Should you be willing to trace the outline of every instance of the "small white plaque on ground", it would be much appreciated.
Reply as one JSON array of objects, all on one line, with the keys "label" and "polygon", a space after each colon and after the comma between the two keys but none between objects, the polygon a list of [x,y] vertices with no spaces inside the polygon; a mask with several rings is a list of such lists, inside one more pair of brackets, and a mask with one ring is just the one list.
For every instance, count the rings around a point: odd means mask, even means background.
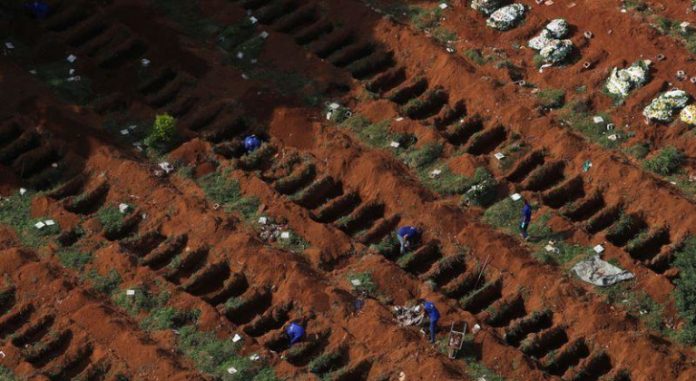
[{"label": "small white plaque on ground", "polygon": [[145,58],[144,58],[142,59],[141,60],[141,65],[144,67],[148,67],[150,65],[151,61],[149,59]]},{"label": "small white plaque on ground", "polygon": [[513,201],[517,201],[521,199],[522,197],[519,193],[515,193],[510,196]]},{"label": "small white plaque on ground", "polygon": [[45,220],[44,223],[46,226],[51,226],[55,225],[55,221],[51,219],[47,220]]},{"label": "small white plaque on ground", "polygon": [[120,203],[119,205],[119,209],[120,213],[124,214],[129,211],[130,207],[128,204],[124,203]]},{"label": "small white plaque on ground", "polygon": [[75,55],[71,54],[65,58],[67,59],[66,60],[71,63],[74,63],[77,59],[77,57]]},{"label": "small white plaque on ground", "polygon": [[505,156],[502,152],[498,152],[494,154],[494,157],[498,160],[502,160]]},{"label": "small white plaque on ground", "polygon": [[54,163],[56,162],[52,163],[51,165],[53,168],[57,168],[58,167],[58,163]]},{"label": "small white plaque on ground", "polygon": [[75,71],[76,70],[71,68],[69,71],[69,75],[72,75],[70,76],[74,75]]},{"label": "small white plaque on ground", "polygon": [[258,22],[258,19],[253,16],[252,15],[249,19],[252,24],[254,24]]},{"label": "small white plaque on ground", "polygon": [[268,38],[269,34],[267,31],[263,31],[260,33],[260,37],[264,39]]},{"label": "small white plaque on ground", "polygon": [[280,237],[284,239],[290,239],[290,232],[286,231],[281,233]]},{"label": "small white plaque on ground", "polygon": [[545,250],[548,252],[553,252],[557,249],[555,247],[549,244],[548,243],[545,247]]},{"label": "small white plaque on ground", "polygon": [[360,286],[361,284],[361,283],[360,279],[351,279],[351,282],[353,286]]},{"label": "small white plaque on ground", "polygon": [[230,374],[235,374],[239,371],[236,368],[232,367],[231,367],[227,369],[227,372]]},{"label": "small white plaque on ground", "polygon": [[435,169],[430,172],[431,177],[435,177],[439,176],[442,172],[442,170],[440,169]]},{"label": "small white plaque on ground", "polygon": [[405,119],[402,117],[398,117],[394,120],[398,122],[399,122]]},{"label": "small white plaque on ground", "polygon": [[441,3],[440,5],[439,3],[439,8],[444,10],[444,9],[448,8],[448,5],[445,3]]},{"label": "small white plaque on ground", "polygon": [[607,139],[611,141],[616,141],[618,139],[618,135],[616,134],[612,134],[608,136]]},{"label": "small white plaque on ground", "polygon": [[605,250],[603,246],[600,244],[598,245],[596,245],[593,249],[596,253],[601,254]]},{"label": "small white plaque on ground", "polygon": [[341,105],[335,102],[328,104],[329,109],[333,110],[337,110],[340,106]]},{"label": "small white plaque on ground", "polygon": [[131,132],[127,129],[124,129],[120,130],[121,135],[127,135]]},{"label": "small white plaque on ground", "polygon": [[5,45],[7,49],[14,49],[15,47],[13,43],[9,41],[5,42]]},{"label": "small white plaque on ground", "polygon": [[244,55],[244,53],[240,51],[241,52],[237,52],[236,57],[239,59],[243,59]]},{"label": "small white plaque on ground", "polygon": [[260,217],[259,216],[258,223],[261,224],[267,224],[268,220],[268,218],[264,216]]},{"label": "small white plaque on ground", "polygon": [[394,148],[398,148],[400,145],[400,143],[395,141],[391,141],[393,142],[390,142],[390,146]]},{"label": "small white plaque on ground", "polygon": [[595,116],[593,117],[593,121],[595,124],[599,124],[604,122],[604,118],[601,116]]},{"label": "small white plaque on ground", "polygon": [[259,355],[255,353],[256,354],[253,354],[248,358],[252,361],[258,361],[260,359],[260,355]]},{"label": "small white plaque on ground", "polygon": [[232,339],[232,341],[236,343],[237,342],[241,340],[242,338],[239,334],[235,334]]},{"label": "small white plaque on ground", "polygon": [[40,221],[33,225],[38,229],[42,229],[46,226],[44,222]]},{"label": "small white plaque on ground", "polygon": [[21,195],[23,195],[28,191],[24,188],[20,188],[19,193]]},{"label": "small white plaque on ground", "polygon": [[134,296],[136,292],[135,291],[134,289],[129,289],[126,291],[126,295],[130,296]]}]

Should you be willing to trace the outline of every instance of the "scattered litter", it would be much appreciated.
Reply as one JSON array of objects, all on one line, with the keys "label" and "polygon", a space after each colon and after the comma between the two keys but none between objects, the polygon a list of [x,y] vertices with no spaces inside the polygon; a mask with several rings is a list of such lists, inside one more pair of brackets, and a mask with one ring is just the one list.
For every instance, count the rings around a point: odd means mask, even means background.
[{"label": "scattered litter", "polygon": [[455,53],[455,49],[451,47],[447,47],[446,50],[447,52],[451,53]]},{"label": "scattered litter", "polygon": [[260,217],[259,216],[258,223],[264,225],[268,222],[268,218],[264,216]]},{"label": "scattered litter", "polygon": [[430,178],[435,178],[439,176],[442,172],[442,170],[440,169],[435,169],[431,171],[429,175]]},{"label": "scattered litter", "polygon": [[545,68],[552,67],[553,65],[549,63],[541,65],[539,69],[539,73],[543,73],[543,71]]},{"label": "scattered litter", "polygon": [[127,129],[123,129],[119,131],[121,132],[120,133],[123,135],[127,135],[131,132]]},{"label": "scattered litter", "polygon": [[646,118],[663,122],[667,122],[671,121],[675,113],[686,106],[690,99],[689,94],[682,90],[674,89],[661,94],[657,97],[653,99],[651,103],[643,109],[643,114]]},{"label": "scattered litter", "polygon": [[513,201],[517,201],[521,199],[522,197],[519,193],[515,193],[510,196]]},{"label": "scattered litter", "polygon": [[28,191],[24,188],[20,188],[19,190],[19,194],[22,195],[23,195]]},{"label": "scattered litter", "polygon": [[252,24],[256,24],[258,21],[258,19],[253,16],[252,15],[249,19]]},{"label": "scattered litter", "polygon": [[593,122],[596,124],[600,124],[604,122],[604,118],[601,116],[594,116],[593,118]]},{"label": "scattered litter", "polygon": [[359,280],[361,279],[351,279],[351,284],[354,286],[359,286],[363,283]]},{"label": "scattered litter", "polygon": [[130,208],[129,204],[121,203],[119,205],[119,210],[121,214],[124,214],[128,212]]},{"label": "scattered litter", "polygon": [[591,167],[592,167],[592,163],[591,160],[586,160],[583,164],[583,172],[588,172]]},{"label": "scattered litter", "polygon": [[268,219],[267,223],[260,226],[259,238],[266,242],[274,242],[282,238],[285,239],[290,239],[290,233],[287,229],[287,224],[278,224]]},{"label": "scattered litter", "polygon": [[258,354],[253,354],[248,358],[252,361],[258,361],[260,359],[260,355]]},{"label": "scattered litter", "polygon": [[681,121],[687,124],[692,125],[696,125],[696,105],[689,105],[682,109],[679,116],[679,117]]},{"label": "scattered litter", "polygon": [[242,338],[239,334],[235,334],[232,339],[233,342],[235,343],[241,340]]},{"label": "scattered litter", "polygon": [[605,250],[603,246],[600,244],[599,244],[594,247],[593,246],[593,250],[598,254],[601,254]]},{"label": "scattered litter", "polygon": [[42,229],[46,226],[44,222],[40,221],[33,225],[38,229],[40,230]]},{"label": "scattered litter", "polygon": [[494,157],[498,160],[500,161],[501,160],[506,157],[505,156],[502,152],[498,152],[494,154]]},{"label": "scattered litter", "polygon": [[412,307],[398,306],[392,307],[397,320],[398,324],[403,327],[414,325],[420,325],[424,318],[424,313],[418,305],[417,305]]},{"label": "scattered litter", "polygon": [[481,329],[481,326],[478,324],[474,324],[474,325],[471,330],[471,333],[474,334],[478,333]]},{"label": "scattered litter", "polygon": [[598,255],[576,264],[571,270],[584,281],[599,286],[609,286],[617,283],[621,281],[634,278],[634,274],[620,268],[600,259]]},{"label": "scattered litter", "polygon": [[489,16],[503,5],[504,0],[472,0],[470,7],[475,10],[487,16]]},{"label": "scattered litter", "polygon": [[235,374],[239,371],[236,368],[232,367],[231,367],[227,369],[227,372],[230,374]]},{"label": "scattered litter", "polygon": [[71,63],[74,63],[77,59],[77,57],[75,55],[71,54],[65,58],[67,59],[66,60]]},{"label": "scattered litter", "polygon": [[398,117],[394,120],[398,122],[399,122],[405,119],[402,117]]},{"label": "scattered litter", "polygon": [[678,80],[682,81],[686,79],[687,79],[687,75],[685,71],[681,70],[678,70],[675,75],[675,76]]},{"label": "scattered litter", "polygon": [[500,31],[505,31],[515,27],[525,18],[526,6],[516,3],[501,8],[492,13],[486,22],[486,25]]},{"label": "scattered litter", "polygon": [[286,231],[280,234],[280,238],[285,239],[290,239],[290,232]]},{"label": "scattered litter", "polygon": [[15,47],[13,43],[9,41],[5,42],[5,45],[7,49],[14,49]]},{"label": "scattered litter", "polygon": [[134,289],[129,289],[126,291],[126,295],[130,296],[134,296],[136,292]]},{"label": "scattered litter", "polygon": [[445,3],[441,3],[440,5],[439,3],[439,8],[444,10],[444,9],[448,8],[448,5]]},{"label": "scattered litter", "polygon": [[165,173],[166,174],[168,174],[174,171],[174,166],[168,162],[161,162],[160,161],[159,166]]},{"label": "scattered litter", "polygon": [[391,141],[390,144],[390,146],[394,148],[398,148],[400,145],[400,143],[395,141]]},{"label": "scattered litter", "polygon": [[556,254],[560,253],[560,250],[556,247],[554,246],[555,242],[553,241],[549,241],[549,243],[544,248],[546,252],[552,253],[556,253]]},{"label": "scattered litter", "polygon": [[269,34],[267,31],[263,31],[260,33],[260,37],[264,39],[268,38]]},{"label": "scattered litter", "polygon": [[151,62],[150,60],[146,58],[142,58],[141,60],[141,64],[143,67],[147,67],[149,66]]},{"label": "scattered litter", "polygon": [[649,81],[649,69],[650,61],[646,60],[640,60],[635,62],[627,68],[623,69],[613,68],[608,79],[605,87],[608,92],[617,96],[624,97],[628,96],[629,92],[637,88],[641,87]]}]

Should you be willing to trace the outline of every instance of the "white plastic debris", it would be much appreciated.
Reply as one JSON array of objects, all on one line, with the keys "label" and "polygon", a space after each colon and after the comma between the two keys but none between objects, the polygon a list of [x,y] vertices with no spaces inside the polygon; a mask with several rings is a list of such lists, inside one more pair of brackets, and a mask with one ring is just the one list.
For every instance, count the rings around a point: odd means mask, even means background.
[{"label": "white plastic debris", "polygon": [[643,110],[643,114],[646,118],[663,122],[667,122],[671,121],[675,113],[685,107],[691,98],[689,94],[682,90],[674,89],[661,94],[657,97]]},{"label": "white plastic debris", "polygon": [[119,209],[120,213],[124,214],[129,211],[130,207],[128,204],[124,203],[120,203],[119,205]]},{"label": "white plastic debris", "polygon": [[340,104],[335,102],[333,102],[328,105],[329,109],[334,110],[336,110],[340,108]]},{"label": "white plastic debris", "polygon": [[286,231],[280,234],[280,238],[285,239],[290,239],[290,232]]},{"label": "white plastic debris", "polygon": [[260,217],[259,218],[258,223],[260,224],[264,224],[264,225],[268,223],[268,218],[264,216]]},{"label": "white plastic debris", "polygon": [[405,372],[401,371],[399,374],[398,379],[398,381],[406,381],[407,378]]},{"label": "white plastic debris", "polygon": [[513,201],[517,201],[521,199],[522,197],[519,193],[515,193],[510,196]]},{"label": "white plastic debris", "polygon": [[603,246],[600,244],[599,244],[595,246],[594,245],[593,249],[596,253],[601,254],[605,250]]},{"label": "white plastic debris", "polygon": [[147,67],[149,66],[151,62],[150,60],[146,58],[142,58],[141,60],[141,64],[143,67]]},{"label": "white plastic debris", "polygon": [[440,169],[435,169],[431,171],[429,175],[431,179],[432,178],[435,178],[439,176],[442,172],[442,170]]},{"label": "white plastic debris", "polygon": [[235,374],[239,371],[236,368],[232,367],[231,367],[227,369],[227,372],[230,374]]},{"label": "white plastic debris", "polygon": [[608,136],[607,135],[607,139],[611,141],[616,141],[618,139],[618,135],[616,134],[612,134]]},{"label": "white plastic debris", "polygon": [[445,50],[449,53],[454,53],[455,51],[455,49],[451,47],[447,47]]},{"label": "white plastic debris", "polygon": [[126,291],[126,295],[129,296],[134,296],[136,292],[134,289],[129,289]]},{"label": "white plastic debris", "polygon": [[478,324],[474,324],[471,331],[473,335],[474,334],[475,334],[481,330],[481,326]]},{"label": "white plastic debris", "polygon": [[121,135],[127,135],[131,132],[127,129],[124,129],[120,130]]},{"label": "white plastic debris", "polygon": [[525,17],[526,8],[523,4],[515,3],[501,8],[492,13],[486,22],[486,25],[500,31],[505,31],[516,27]]},{"label": "white plastic debris", "polygon": [[400,145],[400,143],[395,141],[391,141],[390,144],[390,146],[394,148],[398,148]]},{"label": "white plastic debris", "polygon": [[444,9],[448,8],[448,5],[445,3],[441,3],[440,5],[439,3],[439,8],[444,10]]},{"label": "white plastic debris", "polygon": [[71,54],[65,58],[67,59],[66,60],[71,63],[74,63],[77,59],[77,57],[75,55]]},{"label": "white plastic debris", "polygon": [[249,79],[248,75],[247,75],[243,73],[241,76],[243,79],[247,80]]},{"label": "white plastic debris", "polygon": [[351,279],[351,284],[354,286],[360,286],[362,284],[360,280],[361,279]]},{"label": "white plastic debris", "polygon": [[55,225],[55,221],[51,219],[47,220],[45,220],[44,223],[46,226],[51,226]]},{"label": "white plastic debris", "polygon": [[81,76],[77,75],[79,76],[71,76],[66,79],[66,81],[71,82],[77,82],[81,81]]},{"label": "white plastic debris", "polygon": [[487,16],[489,16],[503,5],[504,0],[472,0],[470,6],[473,9]]},{"label": "white plastic debris", "polygon": [[233,342],[235,343],[241,340],[242,338],[239,334],[235,334],[232,339]]},{"label": "white plastic debris", "polygon": [[160,161],[159,166],[165,173],[166,174],[168,174],[174,171],[175,169],[173,165],[168,162],[164,161],[166,162],[161,162]]},{"label": "white plastic debris", "polygon": [[268,38],[269,37],[269,33],[267,31],[263,31],[260,33],[260,37],[264,39]]},{"label": "white plastic debris", "polygon": [[13,43],[9,41],[5,42],[5,45],[7,49],[14,49],[15,47]]},{"label": "white plastic debris", "polygon": [[594,116],[593,118],[593,122],[596,124],[600,124],[604,122],[604,118],[601,116]]},{"label": "white plastic debris", "polygon": [[404,119],[403,117],[402,117],[398,117],[394,120],[398,122],[405,120]]},{"label": "white plastic debris", "polygon": [[502,152],[496,152],[494,155],[494,156],[497,160],[501,160],[506,157],[505,156]]},{"label": "white plastic debris", "polygon": [[248,358],[252,361],[258,361],[260,359],[260,355],[258,354],[253,354]]},{"label": "white plastic debris", "polygon": [[19,190],[19,194],[22,195],[23,195],[28,191],[24,188],[20,188]]},{"label": "white plastic debris", "polygon": [[258,19],[253,16],[252,15],[249,19],[252,24],[256,24],[258,21]]},{"label": "white plastic debris", "polygon": [[238,51],[236,55],[237,59],[243,59],[244,55],[244,53],[240,51],[239,53]]},{"label": "white plastic debris", "polygon": [[33,69],[28,71],[30,72],[29,73],[33,75],[36,75],[37,73],[37,71]]},{"label": "white plastic debris", "polygon": [[40,230],[42,229],[46,226],[44,222],[40,221],[33,225],[38,229]]},{"label": "white plastic debris", "polygon": [[69,75],[71,75],[71,76],[75,73],[75,69],[71,68],[70,70],[69,68]]},{"label": "white plastic debris", "polygon": [[679,24],[680,28],[683,32],[687,32],[689,28],[690,24],[688,21],[685,21]]}]

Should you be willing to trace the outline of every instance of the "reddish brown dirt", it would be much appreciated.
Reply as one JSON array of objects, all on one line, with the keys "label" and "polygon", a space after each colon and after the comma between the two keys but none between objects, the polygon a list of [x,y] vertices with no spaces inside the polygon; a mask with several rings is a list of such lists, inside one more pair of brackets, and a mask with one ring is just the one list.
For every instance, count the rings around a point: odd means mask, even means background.
[{"label": "reddish brown dirt", "polygon": [[[121,288],[154,285],[171,293],[171,306],[200,309],[199,327],[227,339],[286,304],[293,306],[282,323],[304,318],[310,333],[330,331],[324,350],[347,347],[346,369],[369,359],[369,370],[355,379],[395,381],[402,370],[410,380],[467,379],[467,363],[450,359],[428,344],[415,328],[398,328],[389,309],[423,297],[435,301],[443,316],[440,326],[481,324],[481,331],[474,336],[475,358],[510,380],[567,379],[588,366],[594,356],[608,355],[607,378],[627,370],[631,380],[696,379],[695,352],[652,333],[636,318],[606,303],[604,297],[557,266],[543,265],[530,256],[532,247],[481,222],[481,208],[462,208],[456,198],[437,195],[425,188],[408,168],[388,151],[365,146],[356,136],[324,120],[322,106],[305,106],[302,97],[320,93],[322,101],[338,99],[373,121],[399,118],[399,107],[382,95],[366,96],[365,81],[311,52],[321,45],[299,46],[288,33],[277,32],[263,20],[257,29],[271,32],[257,61],[275,77],[258,79],[246,69],[230,66],[213,41],[192,40],[176,21],[141,1],[90,4],[97,19],[115,25],[146,44],[152,72],[171,67],[177,78],[153,91],[140,91],[139,56],[107,70],[100,65],[101,55],[90,56],[67,44],[69,33],[50,30],[51,20],[39,24],[14,13],[0,28],[31,47],[27,57],[1,57],[2,88],[0,116],[26,131],[37,130],[43,143],[61,147],[61,164],[87,179],[76,195],[108,183],[108,190],[98,206],[128,202],[146,217],[123,236],[109,241],[93,211],[77,213],[69,210],[70,198],[39,195],[32,202],[32,215],[53,217],[64,231],[81,224],[86,231],[78,246],[95,256],[86,269],[104,274],[113,269],[123,277]],[[611,112],[618,125],[629,124],[636,134],[630,142],[648,139],[656,147],[675,145],[694,158],[693,136],[685,140],[686,126],[644,126],[639,112],[690,59],[683,47],[667,37],[657,35],[641,17],[619,11],[619,2],[576,1],[570,11],[564,1],[548,6],[527,2],[531,9],[523,26],[502,35],[485,27],[485,19],[459,1],[452,4],[443,23],[459,35],[454,56],[422,32],[385,18],[359,1],[316,2],[317,9],[331,25],[353,31],[356,42],[370,41],[376,49],[393,53],[392,68],[403,67],[407,79],[426,77],[429,90],[441,85],[448,94],[449,107],[462,99],[469,115],[480,115],[484,131],[502,124],[506,132],[501,147],[517,133],[529,151],[546,150],[545,162],[564,161],[563,180],[582,174],[582,163],[591,158],[594,169],[582,177],[585,194],[601,188],[606,206],[623,202],[628,213],[641,213],[650,226],[669,226],[671,243],[696,232],[696,208],[692,198],[642,170],[639,163],[620,152],[606,150],[558,124],[555,115],[540,114],[530,91],[511,82],[506,72],[491,65],[477,66],[459,54],[467,49],[502,50],[532,84],[571,91],[581,85],[589,86],[585,96],[598,110],[611,109],[611,101],[600,90],[611,67],[670,50],[667,60],[655,64],[653,81]],[[130,317],[110,300],[90,291],[75,272],[57,262],[58,243],[53,242],[34,251],[22,247],[11,227],[0,227],[0,267],[16,290],[17,300],[10,314],[32,303],[32,321],[45,314],[55,315],[54,330],[71,330],[74,335],[65,350],[52,358],[30,363],[16,346],[3,338],[4,365],[19,375],[40,380],[82,348],[92,348],[84,369],[103,361],[111,364],[110,377],[120,372],[134,379],[206,379],[190,358],[177,351],[173,332],[143,332],[136,323],[141,316]],[[239,181],[244,194],[259,197],[262,213],[284,221],[312,246],[299,255],[266,244],[237,216],[216,208],[196,182],[178,174],[163,179],[153,176],[154,164],[118,137],[118,129],[107,131],[100,127],[108,121],[150,120],[163,111],[176,112],[184,142],[169,154],[170,161],[194,167],[194,178],[229,168],[226,175]],[[283,168],[269,168],[272,162],[285,163],[295,154],[316,167],[312,181],[329,175],[343,194],[357,192],[360,202],[352,211],[371,205],[379,206],[366,225],[352,230],[315,218],[324,200],[308,207],[275,189]],[[550,326],[533,330],[530,338],[557,328],[569,342],[583,339],[589,349],[572,368],[553,373],[544,367],[552,350],[566,351],[568,343],[545,348],[540,356],[530,356],[503,338],[519,319],[489,325],[489,314],[517,297],[523,298],[523,320],[544,309],[550,310]],[[465,266],[436,289],[424,281],[438,266],[432,263],[405,268],[367,248],[396,226],[410,223],[427,227],[422,241],[437,246],[442,257],[456,256],[462,246],[470,247]],[[606,241],[606,232],[587,233],[579,223],[556,216],[551,222],[553,229],[569,231],[569,240],[585,245],[605,244],[607,257],[636,274],[636,287],[666,305],[666,320],[677,321],[670,295],[677,272],[669,264],[657,270],[656,259],[670,258],[670,245],[664,245],[652,260],[636,260],[622,248]],[[522,155],[507,170],[497,166],[491,151],[463,153],[471,145],[446,139],[431,116],[408,118],[390,124],[390,131],[415,135],[420,144],[436,141],[444,144],[444,155],[454,172],[471,175],[476,167],[486,165],[507,189],[541,201],[541,192],[523,191],[524,180],[506,180]],[[248,279],[245,296],[268,293],[270,301],[245,318],[225,316],[224,306],[186,288],[187,282],[213,265],[222,265]],[[525,42],[550,19],[563,16],[576,28],[572,38],[582,57],[574,64],[537,73],[529,49],[512,49],[513,42]],[[60,60],[74,51],[80,57],[76,68],[91,80],[97,100],[87,107],[65,104],[26,71],[35,65]],[[152,250],[141,253],[126,249],[127,239],[158,231],[163,237],[188,236],[183,253],[202,252],[208,255],[187,274],[172,274],[141,262]],[[213,153],[216,143],[239,141],[239,131],[219,139],[209,133],[241,116],[257,120],[253,132],[263,134],[278,152],[258,168],[244,169],[240,159]],[[316,379],[306,368],[285,362],[273,345],[282,329],[273,327],[245,340],[243,354],[260,353],[283,379]],[[348,274],[370,271],[380,293],[355,316]],[[201,0],[203,15],[225,26],[239,22],[247,11],[237,2]],[[496,290],[475,304],[463,306],[456,300],[467,294],[451,291],[457,282],[471,278]],[[25,181],[15,167],[0,165],[0,194],[14,194]],[[295,92],[284,90],[278,76],[293,74],[306,79]],[[663,14],[678,17],[681,5],[663,1]],[[592,30],[595,37],[587,43],[581,34]],[[580,69],[586,59],[593,63],[589,70]],[[58,10],[70,10],[70,3],[63,1]],[[119,102],[97,107],[111,97]],[[537,216],[554,209],[543,205]]]}]

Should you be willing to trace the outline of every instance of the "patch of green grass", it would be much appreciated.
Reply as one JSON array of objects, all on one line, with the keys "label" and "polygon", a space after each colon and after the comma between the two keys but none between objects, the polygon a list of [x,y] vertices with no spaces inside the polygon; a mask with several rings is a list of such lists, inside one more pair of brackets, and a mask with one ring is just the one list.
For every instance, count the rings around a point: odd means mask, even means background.
[{"label": "patch of green grass", "polygon": [[345,120],[341,125],[342,127],[346,127],[353,131],[361,141],[370,146],[380,148],[387,147],[391,141],[393,136],[388,129],[390,123],[388,119],[377,123],[372,123],[366,118],[360,115],[354,115]]},{"label": "patch of green grass", "polygon": [[[73,66],[66,60],[63,59],[56,62],[43,65],[36,68],[36,76],[47,85],[63,100],[69,103],[74,103],[80,105],[85,105],[91,101],[93,95],[91,85],[91,81],[83,75],[76,74],[70,75],[70,70]],[[79,80],[76,79],[79,75]]]},{"label": "patch of green grass", "polygon": [[28,192],[23,195],[16,193],[8,197],[0,199],[0,224],[14,228],[21,243],[29,247],[36,248],[46,244],[49,238],[53,237],[60,232],[60,228],[58,224],[50,226],[46,226],[40,230],[34,226],[37,222],[46,220],[48,218],[31,218],[31,204],[34,193]]},{"label": "patch of green grass", "polygon": [[[373,280],[370,272],[364,272],[360,273],[352,273],[348,274],[347,278],[351,284],[352,289],[358,292],[363,292],[368,295],[373,297],[377,295],[377,287]],[[360,283],[357,285],[353,284],[354,280]]]},{"label": "patch of green grass", "polygon": [[400,155],[405,164],[414,169],[421,169],[433,163],[441,156],[443,149],[442,144],[436,143],[429,143],[417,148],[412,148]]},{"label": "patch of green grass", "polygon": [[465,51],[464,51],[463,55],[470,60],[475,63],[479,65],[483,65],[487,62],[485,58],[482,55],[479,50],[473,49],[469,49]]},{"label": "patch of green grass", "polygon": [[[242,341],[235,343],[226,338],[218,338],[213,332],[201,332],[191,325],[180,328],[177,342],[179,349],[185,354],[192,359],[199,369],[224,381],[274,381],[278,380],[273,371],[259,362],[254,362],[239,353]],[[237,368],[237,373],[230,375],[226,370],[231,367]]]},{"label": "patch of green grass", "polygon": [[542,245],[533,255],[536,259],[544,263],[558,265],[573,264],[588,257],[593,254],[591,248],[573,244],[563,241],[559,241],[552,244],[559,252],[550,252],[545,249],[545,245]]},{"label": "patch of green grass", "polygon": [[683,153],[675,148],[670,146],[671,147],[666,147],[660,150],[657,154],[650,158],[645,160],[643,164],[644,169],[655,173],[664,176],[670,175],[676,172],[682,164],[685,158]]},{"label": "patch of green grass", "polygon": [[[444,196],[448,195],[461,194],[471,187],[471,183],[470,179],[463,175],[456,174],[446,165],[444,163],[436,162],[436,163],[418,171],[420,182],[434,192]],[[442,171],[438,176],[430,175],[434,169],[438,169]]]},{"label": "patch of green grass", "polygon": [[10,369],[3,367],[5,366],[0,366],[0,380],[7,381],[19,381],[19,380]]},{"label": "patch of green grass", "polygon": [[92,259],[92,254],[90,253],[70,250],[64,250],[57,253],[57,255],[62,265],[68,268],[74,269],[78,271],[82,271],[85,266],[90,263]]},{"label": "patch of green grass", "polygon": [[677,336],[681,341],[690,345],[696,344],[696,237],[692,236],[686,239],[675,252],[674,266],[680,270],[680,277],[675,280],[675,288],[673,292],[678,312],[684,324],[679,332],[677,332]]},{"label": "patch of green grass", "polygon": [[165,306],[163,307],[158,307],[151,310],[146,318],[141,321],[140,326],[143,330],[152,331],[170,329],[177,329],[187,325],[196,323],[200,315],[200,310],[179,310],[172,307]]},{"label": "patch of green grass", "polygon": [[649,154],[650,150],[650,144],[647,140],[643,142],[637,143],[631,146],[626,149],[626,153],[638,159],[644,159]]},{"label": "patch of green grass", "polygon": [[224,207],[227,212],[237,212],[243,217],[248,220],[252,219],[256,214],[259,204],[259,200],[255,197],[246,197],[242,195],[239,183],[234,179],[230,178],[229,171],[222,172],[218,171],[199,178],[198,183],[206,194],[208,198]]},{"label": "patch of green grass", "polygon": [[203,40],[211,37],[219,32],[221,27],[212,20],[204,16],[200,7],[198,0],[153,0],[154,5],[162,11],[182,28],[185,33],[194,38]]},{"label": "patch of green grass", "polygon": [[[503,230],[510,234],[516,235],[519,234],[519,226],[523,204],[522,200],[514,201],[509,197],[506,198],[494,204],[485,211],[483,217],[484,222]],[[544,214],[535,219],[533,218],[528,229],[529,241],[534,242],[545,242],[549,240],[559,240],[560,236],[556,233],[548,226],[548,222],[551,218],[549,214]]]},{"label": "patch of green grass", "polygon": [[343,356],[341,349],[331,352],[326,352],[319,356],[313,359],[308,365],[308,369],[313,373],[318,375],[322,375],[332,371],[338,369],[338,364]]},{"label": "patch of green grass", "polygon": [[[616,148],[619,144],[619,139],[611,140],[607,137],[617,133],[614,131],[608,131],[607,126],[611,121],[610,115],[603,113],[599,113],[591,114],[592,110],[585,102],[571,102],[564,107],[560,119],[572,129],[577,131],[592,141],[606,148]],[[594,123],[593,116],[601,116],[604,121],[600,123]]]},{"label": "patch of green grass", "polygon": [[635,291],[635,281],[624,281],[608,287],[601,287],[595,288],[599,293],[605,295],[607,299],[607,303],[619,306],[624,309],[630,314],[640,319],[648,328],[661,334],[665,334],[666,330],[663,324],[663,307],[642,290]]},{"label": "patch of green grass", "polygon": [[130,314],[134,316],[142,312],[148,312],[156,308],[160,308],[166,304],[170,297],[169,293],[165,291],[158,294],[153,293],[147,286],[128,288],[135,291],[135,295],[127,295],[127,290],[122,290],[111,297],[116,305],[126,310]]},{"label": "patch of green grass", "polygon": [[96,291],[108,295],[112,295],[118,288],[122,280],[121,276],[116,270],[112,269],[107,275],[103,275],[99,274],[96,270],[92,270],[89,272],[83,275],[82,279],[87,281],[92,284],[92,288]]},{"label": "patch of green grass", "polygon": [[500,375],[494,372],[481,363],[473,360],[467,361],[467,372],[469,376],[473,379],[478,379],[483,378],[487,381],[505,381],[505,379]]},{"label": "patch of green grass", "polygon": [[289,251],[295,253],[302,253],[306,249],[310,247],[310,244],[302,237],[293,231],[289,231],[290,238],[286,239],[281,237],[275,242],[275,246],[282,250]]},{"label": "patch of green grass", "polygon": [[538,104],[542,107],[550,109],[559,108],[563,106],[565,102],[565,91],[561,89],[555,89],[551,88],[539,91],[536,95]]},{"label": "patch of green grass", "polygon": [[117,233],[122,228],[125,221],[124,214],[120,212],[119,208],[114,205],[105,205],[97,211],[96,215],[103,228],[106,235]]},{"label": "patch of green grass", "polygon": [[497,193],[498,182],[486,168],[482,167],[478,167],[475,171],[473,179],[469,180],[468,189],[463,195],[462,200],[465,203],[478,206],[488,206],[495,200]]},{"label": "patch of green grass", "polygon": [[383,238],[379,243],[370,245],[370,249],[377,251],[381,255],[387,256],[392,254],[393,250],[398,250],[399,243],[395,233],[392,233]]}]

